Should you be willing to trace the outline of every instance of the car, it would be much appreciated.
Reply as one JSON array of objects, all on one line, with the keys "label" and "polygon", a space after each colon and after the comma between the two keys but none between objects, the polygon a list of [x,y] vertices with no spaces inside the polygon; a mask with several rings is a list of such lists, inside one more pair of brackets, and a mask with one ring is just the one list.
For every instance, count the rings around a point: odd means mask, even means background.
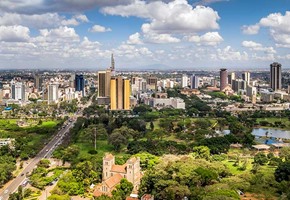
[{"label": "car", "polygon": [[4,194],[7,194],[8,193],[8,189],[7,188],[4,192]]},{"label": "car", "polygon": [[1,196],[0,199],[1,200],[4,198]]},{"label": "car", "polygon": [[47,152],[50,150],[46,149],[46,153]]},{"label": "car", "polygon": [[24,176],[24,173],[22,173],[21,176]]}]

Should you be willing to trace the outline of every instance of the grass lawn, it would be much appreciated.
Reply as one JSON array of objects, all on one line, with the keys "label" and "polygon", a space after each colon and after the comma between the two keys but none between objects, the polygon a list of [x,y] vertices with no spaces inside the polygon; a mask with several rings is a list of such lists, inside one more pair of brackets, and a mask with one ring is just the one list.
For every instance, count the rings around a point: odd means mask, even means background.
[{"label": "grass lawn", "polygon": [[[246,172],[250,172],[251,171],[253,167],[253,163],[254,159],[252,158],[240,158],[240,161],[238,166],[234,166],[236,160],[228,160],[228,159],[221,162],[224,164],[228,167],[230,171],[233,175],[237,175],[242,174]],[[266,164],[267,165],[260,166],[260,171],[264,173],[265,174],[273,174],[276,168],[277,167],[270,166]],[[243,170],[245,171],[239,169],[243,164],[246,159],[247,161],[246,170]]]},{"label": "grass lawn", "polygon": [[[96,157],[100,159],[106,154],[104,153],[110,152],[116,156],[116,158],[121,157],[127,157],[130,155],[120,151],[122,152],[118,152],[114,151],[114,147],[112,145],[108,144],[107,140],[97,140],[96,147],[97,152]],[[79,143],[81,142],[75,144],[80,148],[80,152],[79,157],[83,158],[91,156],[91,154],[89,154],[89,151],[94,149],[94,144],[90,143]]]},{"label": "grass lawn", "polygon": [[51,128],[57,125],[58,123],[58,121],[43,121],[43,122],[40,126],[40,127]]},{"label": "grass lawn", "polygon": [[[281,129],[285,129],[289,130],[290,128],[290,122],[288,118],[270,117],[272,118],[257,118],[257,122],[264,121],[266,121],[272,124],[274,124],[276,122],[282,122],[282,124],[283,124],[287,127],[283,128],[278,128]],[[275,127],[269,126],[265,126],[265,127],[270,128],[277,128]]]}]

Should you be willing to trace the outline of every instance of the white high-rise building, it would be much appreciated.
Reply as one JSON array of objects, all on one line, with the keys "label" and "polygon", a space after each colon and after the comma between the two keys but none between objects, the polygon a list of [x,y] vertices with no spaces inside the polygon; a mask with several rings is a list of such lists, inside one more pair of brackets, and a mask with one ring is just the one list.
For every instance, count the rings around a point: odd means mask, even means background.
[{"label": "white high-rise building", "polygon": [[250,72],[244,72],[242,75],[242,79],[248,83],[246,84],[250,84]]},{"label": "white high-rise building", "polygon": [[232,84],[232,81],[236,79],[235,74],[235,72],[232,72],[228,74],[228,84]]},{"label": "white high-rise building", "polygon": [[184,88],[188,86],[188,76],[184,74],[182,77],[182,82],[181,87]]},{"label": "white high-rise building", "polygon": [[24,83],[20,82],[11,82],[11,87],[12,99],[24,101],[26,100],[25,95],[25,87]]},{"label": "white high-rise building", "polygon": [[59,96],[58,91],[58,84],[56,83],[52,83],[54,84],[49,84],[48,87],[48,104],[53,103],[57,103],[58,101]]}]

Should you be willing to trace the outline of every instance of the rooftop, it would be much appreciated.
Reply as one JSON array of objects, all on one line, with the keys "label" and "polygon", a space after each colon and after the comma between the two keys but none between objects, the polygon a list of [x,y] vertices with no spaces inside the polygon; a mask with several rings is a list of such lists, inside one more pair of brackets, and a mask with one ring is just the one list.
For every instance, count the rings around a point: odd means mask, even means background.
[{"label": "rooftop", "polygon": [[116,174],[114,175],[106,180],[107,181],[104,181],[106,185],[110,188],[112,188],[116,186],[116,185],[120,183],[121,179],[123,178],[122,175],[118,174]]}]

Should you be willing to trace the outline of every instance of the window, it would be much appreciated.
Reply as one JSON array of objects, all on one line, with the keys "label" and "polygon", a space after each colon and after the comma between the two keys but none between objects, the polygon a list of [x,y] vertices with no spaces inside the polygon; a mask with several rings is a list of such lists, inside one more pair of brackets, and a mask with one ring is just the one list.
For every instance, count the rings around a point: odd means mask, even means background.
[{"label": "window", "polygon": [[105,162],[105,165],[108,165],[108,162]]},{"label": "window", "polygon": [[113,176],[113,173],[111,173],[111,176]]}]

